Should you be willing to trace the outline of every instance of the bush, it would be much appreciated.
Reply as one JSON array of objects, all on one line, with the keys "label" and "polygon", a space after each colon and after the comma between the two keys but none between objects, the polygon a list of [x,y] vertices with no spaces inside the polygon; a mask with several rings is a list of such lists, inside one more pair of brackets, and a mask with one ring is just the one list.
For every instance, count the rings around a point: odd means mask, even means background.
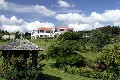
[{"label": "bush", "polygon": [[43,75],[41,71],[32,70],[22,71],[20,71],[14,70],[10,70],[6,72],[5,72],[3,76],[5,79],[10,80],[38,80],[44,78],[42,77]]},{"label": "bush", "polygon": [[120,74],[119,76],[120,72],[119,73],[120,69],[120,57],[119,50],[119,46],[114,46],[114,50],[110,50],[104,49],[103,53],[105,54],[103,55],[96,60],[96,62],[99,66],[98,65],[99,70],[103,72],[103,71],[107,71],[105,72],[111,75],[111,76],[107,76],[109,77],[107,78],[111,78],[111,77],[112,76],[113,78],[110,80],[114,80],[114,77],[115,75],[117,79],[118,77],[119,79]]},{"label": "bush", "polygon": [[68,40],[78,40],[84,37],[82,36],[85,35],[81,32],[65,32],[65,33],[60,35],[58,38],[58,40],[63,40],[61,39]]},{"label": "bush", "polygon": [[78,41],[74,41],[66,40],[67,41],[63,40],[61,41],[59,41],[59,42],[55,44],[50,46],[47,51],[47,54],[48,58],[51,58],[56,60],[56,65],[60,67],[61,66],[67,65],[79,67],[81,66],[85,66],[85,64],[84,57],[76,52],[79,51],[79,46],[77,42]]}]

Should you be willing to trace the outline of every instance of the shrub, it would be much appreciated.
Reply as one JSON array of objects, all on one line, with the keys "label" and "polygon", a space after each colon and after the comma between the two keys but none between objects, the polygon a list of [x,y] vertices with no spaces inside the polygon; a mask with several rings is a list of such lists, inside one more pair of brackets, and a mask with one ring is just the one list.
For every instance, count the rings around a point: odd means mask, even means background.
[{"label": "shrub", "polygon": [[[96,60],[96,62],[99,66],[99,70],[104,71],[106,71],[108,74],[109,72],[112,77],[116,76],[117,79],[120,75],[119,76],[120,66],[120,56],[118,48],[119,50],[119,46],[114,46],[114,50],[107,50],[107,49],[103,51],[104,55],[103,55]],[[114,80],[113,77],[111,80],[113,79]],[[109,77],[110,79],[110,76]]]}]

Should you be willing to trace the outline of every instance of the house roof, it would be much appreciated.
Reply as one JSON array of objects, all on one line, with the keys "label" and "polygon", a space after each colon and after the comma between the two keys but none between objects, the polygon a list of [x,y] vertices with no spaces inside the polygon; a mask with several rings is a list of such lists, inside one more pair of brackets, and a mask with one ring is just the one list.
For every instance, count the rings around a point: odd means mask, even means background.
[{"label": "house roof", "polygon": [[68,30],[73,30],[75,28],[70,28],[67,26],[57,26],[59,27],[55,27],[59,29],[59,28],[70,29]]},{"label": "house roof", "polygon": [[68,28],[70,27],[64,26],[59,26],[56,28]]},{"label": "house roof", "polygon": [[51,30],[52,28],[40,27],[42,28],[38,28],[38,30]]},{"label": "house roof", "polygon": [[33,43],[28,41],[29,40],[25,40],[17,39],[19,40],[14,40],[9,42],[6,44],[2,46],[0,46],[0,51],[7,50],[35,50],[42,51],[43,49],[38,46],[37,45]]}]

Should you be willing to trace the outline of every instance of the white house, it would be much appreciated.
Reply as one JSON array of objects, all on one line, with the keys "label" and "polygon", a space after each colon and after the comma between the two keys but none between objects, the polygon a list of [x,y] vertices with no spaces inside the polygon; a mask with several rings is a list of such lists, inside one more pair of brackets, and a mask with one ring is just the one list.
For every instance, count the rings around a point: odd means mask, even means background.
[{"label": "white house", "polygon": [[54,28],[50,28],[42,27],[40,28],[36,29],[38,30],[33,30],[31,33],[31,39],[34,39],[42,37],[54,37],[54,33],[55,29]]},{"label": "white house", "polygon": [[31,39],[34,39],[42,37],[55,37],[55,35],[58,36],[61,34],[62,34],[68,31],[73,31],[74,28],[70,28],[66,26],[61,26],[59,27],[53,28],[49,28],[43,27],[36,29],[38,30],[33,30],[31,33]]},{"label": "white house", "polygon": [[15,39],[15,35],[10,35],[10,39]]},{"label": "white house", "polygon": [[3,34],[2,39],[9,39],[10,36],[8,35],[4,35]]},{"label": "white house", "polygon": [[15,35],[4,35],[3,34],[2,39],[15,39]]},{"label": "white house", "polygon": [[60,27],[56,27],[56,31],[60,33],[61,34],[62,34],[68,31],[73,31],[74,29],[75,28],[70,28],[66,26],[58,26]]}]

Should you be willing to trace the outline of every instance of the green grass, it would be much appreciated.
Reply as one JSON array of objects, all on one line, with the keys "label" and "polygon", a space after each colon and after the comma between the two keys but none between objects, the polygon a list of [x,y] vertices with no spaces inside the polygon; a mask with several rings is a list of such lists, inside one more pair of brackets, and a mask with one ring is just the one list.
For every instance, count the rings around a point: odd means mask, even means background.
[{"label": "green grass", "polygon": [[4,79],[0,77],[0,80],[6,80]]},{"label": "green grass", "polygon": [[46,39],[31,39],[33,40],[29,40],[32,42],[38,45],[38,46],[43,48],[45,50],[41,52],[38,53],[45,54],[46,54],[46,51],[49,46],[54,43],[55,43],[56,39],[48,39],[47,43],[45,40]]},{"label": "green grass", "polygon": [[88,58],[86,59],[94,60],[102,55],[102,53],[100,52],[88,52],[86,53],[80,53],[83,57]]},{"label": "green grass", "polygon": [[45,40],[46,39],[31,39],[33,40],[29,40],[32,42],[45,49],[49,47],[47,46],[49,46],[57,40],[55,39],[48,39],[47,43]]},{"label": "green grass", "polygon": [[68,73],[64,73],[64,72],[59,70],[56,68],[51,67],[49,66],[45,66],[44,69],[43,73],[46,74],[53,75],[51,76],[56,76],[61,78],[61,80],[93,80],[95,79],[85,78],[87,77],[82,77],[77,75],[73,75]]},{"label": "green grass", "polygon": [[103,47],[109,49],[110,50],[114,49],[114,45],[116,45],[120,46],[120,42],[112,44],[109,44]]},{"label": "green grass", "polygon": [[5,43],[9,41],[10,40],[0,40],[0,45],[4,45]]},{"label": "green grass", "polygon": [[[55,61],[51,60],[46,61],[48,60],[43,60],[42,63],[46,64],[43,68],[43,73],[46,74],[53,76],[55,76],[61,78],[60,80],[94,80],[96,79],[84,77],[80,76],[67,73],[64,73],[64,71],[58,69],[53,67],[51,67],[51,64],[55,63]],[[49,79],[52,80],[57,80],[55,79]]]}]

